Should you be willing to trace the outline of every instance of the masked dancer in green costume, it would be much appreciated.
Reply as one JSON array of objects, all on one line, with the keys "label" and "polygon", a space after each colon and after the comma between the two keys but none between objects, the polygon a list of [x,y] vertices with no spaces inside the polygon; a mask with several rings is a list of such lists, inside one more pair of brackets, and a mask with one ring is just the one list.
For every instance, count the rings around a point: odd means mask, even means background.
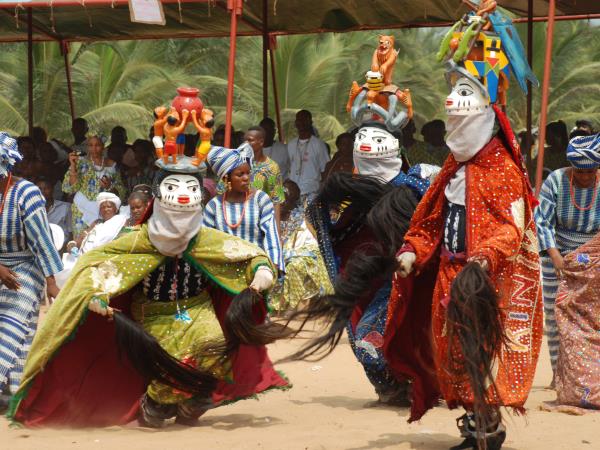
[{"label": "masked dancer in green costume", "polygon": [[264,346],[276,332],[268,335],[269,324],[263,324],[266,311],[261,294],[272,286],[275,270],[264,251],[251,243],[216,230],[202,227],[201,180],[197,167],[190,164],[188,158],[179,158],[177,165],[158,163],[159,169],[153,187],[155,200],[142,223],[118,239],[85,254],[81,257],[34,340],[19,391],[14,397],[9,416],[28,426],[58,425],[81,426],[105,426],[123,424],[137,418],[143,426],[160,427],[173,421],[189,425],[210,408],[273,388],[286,388],[289,384],[274,369]]}]

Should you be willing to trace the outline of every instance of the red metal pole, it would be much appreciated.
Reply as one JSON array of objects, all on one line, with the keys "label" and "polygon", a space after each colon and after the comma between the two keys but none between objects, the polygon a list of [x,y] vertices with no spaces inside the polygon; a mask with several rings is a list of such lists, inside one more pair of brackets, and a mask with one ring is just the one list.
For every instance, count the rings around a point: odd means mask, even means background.
[{"label": "red metal pole", "polygon": [[[531,150],[533,141],[532,134],[532,84],[528,79],[527,84],[528,90],[527,94],[526,117],[526,128],[525,149],[521,150],[526,152],[525,157],[526,157],[528,174],[530,178],[530,182],[533,182],[532,176],[535,171],[535,163],[532,157]],[[529,66],[532,67],[533,47],[533,0],[528,0],[528,12],[527,33],[527,58]]]},{"label": "red metal pole", "polygon": [[70,110],[72,120],[74,120],[76,116],[75,115],[74,99],[73,97],[71,75],[70,64],[68,55],[69,55],[69,44],[61,41],[59,44],[61,48],[61,52],[64,58],[64,62],[67,84],[68,91],[68,95]]},{"label": "red metal pole", "polygon": [[227,7],[231,14],[230,37],[229,66],[228,64],[228,80],[226,106],[226,112],[225,135],[224,143],[225,147],[230,147],[231,143],[232,118],[234,87],[235,63],[237,30],[238,22],[237,20],[242,11],[242,0],[228,0]]},{"label": "red metal pole", "polygon": [[539,195],[542,183],[544,156],[544,148],[546,133],[547,111],[551,73],[551,65],[552,55],[555,11],[555,0],[549,0],[549,7],[546,46],[542,92],[541,106],[539,128],[539,148],[537,158],[536,185],[536,195]]},{"label": "red metal pole", "polygon": [[33,98],[33,13],[32,8],[28,8],[27,12],[28,36],[27,58],[28,62],[28,128],[29,136],[32,136],[34,124],[33,117],[34,112],[33,107],[34,103]]},{"label": "red metal pole", "polygon": [[280,142],[285,142],[285,138],[281,120],[279,100],[278,96],[277,83],[275,64],[275,60],[273,46],[269,45],[269,51],[271,67],[271,73],[273,92],[274,100],[276,115],[276,119],[278,131],[279,139]]},{"label": "red metal pole", "polygon": [[262,4],[263,8],[262,18],[263,22],[262,33],[262,42],[263,46],[262,51],[262,73],[263,107],[263,119],[269,116],[268,92],[268,53],[269,47],[268,24],[268,5],[267,0],[263,0]]}]

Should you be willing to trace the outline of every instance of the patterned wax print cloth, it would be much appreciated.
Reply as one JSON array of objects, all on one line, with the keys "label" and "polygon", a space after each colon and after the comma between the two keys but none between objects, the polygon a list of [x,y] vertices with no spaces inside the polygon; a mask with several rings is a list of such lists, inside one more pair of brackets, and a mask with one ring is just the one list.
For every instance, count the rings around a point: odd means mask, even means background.
[{"label": "patterned wax print cloth", "polygon": [[268,194],[274,204],[283,203],[285,200],[285,195],[283,185],[283,181],[278,164],[272,159],[267,157],[265,161],[261,162],[255,161],[252,170],[252,187],[257,190],[261,190]]},{"label": "patterned wax print cloth", "polygon": [[18,180],[8,191],[4,204],[0,217],[0,263],[16,273],[21,286],[17,291],[9,289],[0,282],[0,393],[15,393],[20,383],[27,354],[36,331],[40,302],[44,295],[45,278],[55,274],[62,270],[62,263],[53,243],[48,223],[44,199],[38,188],[33,184],[25,180]]},{"label": "patterned wax print cloth", "polygon": [[[88,158],[80,158],[77,162],[76,170],[77,174],[77,183],[72,185],[69,180],[69,171],[67,171],[63,180],[62,189],[66,194],[74,194],[80,191],[89,201],[95,201],[98,194],[106,190],[101,185],[100,180],[105,176],[112,180],[111,190],[113,189],[117,191],[118,195],[122,200],[125,199],[126,189],[121,176],[116,167],[116,163],[108,167],[100,167],[96,165]],[[83,214],[73,202],[72,209],[72,230],[75,238],[88,227],[83,218]]]},{"label": "patterned wax print cloth", "polygon": [[[555,301],[559,284],[551,258],[547,255],[546,250],[550,248],[556,248],[563,256],[586,243],[600,231],[600,200],[595,195],[596,187],[584,188],[573,187],[573,200],[570,191],[569,168],[564,168],[553,171],[544,182],[539,197],[540,203],[535,212],[535,217],[541,255],[545,324],[552,367],[555,371],[558,356],[559,342],[558,333],[555,316]],[[583,208],[576,208],[575,203]]]},{"label": "patterned wax print cloth", "polygon": [[286,268],[285,276],[281,277],[271,292],[269,300],[272,309],[281,312],[294,309],[304,302],[315,296],[322,296],[333,292],[333,288],[319,250],[318,243],[308,229],[304,220],[304,206],[299,206],[290,213],[290,217],[281,223],[284,256]]},{"label": "patterned wax print cloth", "polygon": [[561,281],[556,300],[556,319],[558,332],[559,348],[556,370],[556,387],[558,404],[588,409],[600,409],[600,234],[565,256],[564,271],[566,275]]}]

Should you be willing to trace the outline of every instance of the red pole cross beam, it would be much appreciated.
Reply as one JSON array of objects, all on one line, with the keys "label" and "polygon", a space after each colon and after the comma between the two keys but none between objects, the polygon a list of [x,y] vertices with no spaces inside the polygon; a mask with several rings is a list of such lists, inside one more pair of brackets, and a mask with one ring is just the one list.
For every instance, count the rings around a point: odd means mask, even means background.
[{"label": "red pole cross beam", "polygon": [[225,147],[230,147],[231,143],[232,117],[234,89],[235,62],[236,50],[236,44],[238,21],[238,15],[241,15],[243,10],[243,0],[228,0],[227,5],[227,10],[231,13],[230,36],[230,45],[228,71],[228,80],[226,106],[225,138],[224,143]]}]

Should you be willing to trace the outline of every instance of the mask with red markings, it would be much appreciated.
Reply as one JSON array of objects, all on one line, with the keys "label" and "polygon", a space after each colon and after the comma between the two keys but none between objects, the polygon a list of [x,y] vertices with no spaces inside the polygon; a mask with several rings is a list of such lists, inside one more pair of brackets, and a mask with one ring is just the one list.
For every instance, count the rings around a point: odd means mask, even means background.
[{"label": "mask with red markings", "polygon": [[163,179],[159,186],[160,194],[160,199],[158,200],[165,209],[178,210],[197,210],[202,208],[202,192],[199,179],[193,176],[185,174],[172,174]]}]

